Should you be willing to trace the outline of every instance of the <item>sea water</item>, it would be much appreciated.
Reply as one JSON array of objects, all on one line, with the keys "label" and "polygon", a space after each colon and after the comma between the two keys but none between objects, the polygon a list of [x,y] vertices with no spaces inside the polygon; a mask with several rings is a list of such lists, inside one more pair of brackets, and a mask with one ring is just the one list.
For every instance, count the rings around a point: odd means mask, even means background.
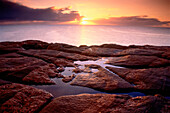
[{"label": "sea water", "polygon": [[14,41],[35,40],[39,40],[51,43],[56,43],[54,42],[61,43],[65,43],[78,46],[81,45],[100,45],[106,43],[111,43],[123,45],[150,45],[165,46],[169,46],[170,44],[170,28],[162,28],[144,27],[124,26],[114,26],[90,25],[86,26],[76,25],[0,25],[0,42],[5,41]]}]

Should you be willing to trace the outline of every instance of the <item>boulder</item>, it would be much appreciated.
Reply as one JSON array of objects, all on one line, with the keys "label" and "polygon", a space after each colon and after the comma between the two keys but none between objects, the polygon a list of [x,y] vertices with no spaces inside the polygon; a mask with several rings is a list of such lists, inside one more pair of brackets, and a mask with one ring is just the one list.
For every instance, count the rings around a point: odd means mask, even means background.
[{"label": "boulder", "polygon": [[81,53],[81,51],[85,49],[81,48],[75,46],[62,43],[53,43],[55,44],[50,44],[47,49],[51,50],[55,50],[68,52],[75,53]]},{"label": "boulder", "polygon": [[158,95],[153,96],[135,97],[131,97],[127,95],[99,94],[79,94],[81,95],[64,96],[56,98],[43,109],[39,112],[42,113],[167,113],[169,112],[168,103],[169,105],[169,100],[165,99],[165,98]]},{"label": "boulder", "polygon": [[116,75],[112,73],[111,73],[103,68],[100,68],[98,72],[87,74],[80,74],[75,77],[70,84],[73,85],[82,86],[91,88],[99,90],[107,91],[108,92],[119,91],[123,91],[128,90],[133,88],[133,86],[129,83],[124,80]]},{"label": "boulder", "polygon": [[85,64],[85,67],[97,69],[103,68],[99,65],[95,64]]},{"label": "boulder", "polygon": [[22,79],[23,82],[27,84],[54,84],[56,83],[49,78],[52,77],[56,77],[55,69],[55,65],[53,64],[47,64],[49,65],[42,66],[39,68],[32,71],[26,76]]},{"label": "boulder", "polygon": [[0,79],[0,85],[9,84],[12,82],[8,81],[7,81]]},{"label": "boulder", "polygon": [[41,108],[51,100],[53,96],[49,93],[45,91],[28,86],[14,83],[10,84],[2,85],[0,87],[0,106],[0,112],[3,113],[28,113],[26,112],[33,113],[39,111]]},{"label": "boulder", "polygon": [[113,57],[111,58],[107,61],[104,63],[120,66],[134,68],[140,68],[153,67],[157,67],[166,66],[170,65],[170,60],[165,59],[154,56],[150,56],[134,55],[126,55],[128,56],[117,57]]},{"label": "boulder", "polygon": [[24,49],[21,47],[21,43],[19,42],[0,42],[0,54],[5,54],[15,52],[22,50]]},{"label": "boulder", "polygon": [[26,57],[19,57],[17,58],[5,58],[0,60],[1,61],[0,66],[0,76],[1,74],[0,78],[2,79],[11,81],[16,82],[22,82],[22,79],[32,71],[40,67],[41,66],[47,65],[47,63],[41,60],[36,58]]},{"label": "boulder", "polygon": [[83,51],[82,50],[82,54],[90,56],[99,56],[104,57],[111,56],[115,56],[115,54],[123,50],[120,49],[110,48],[93,47],[91,47],[87,49]]},{"label": "boulder", "polygon": [[169,91],[170,85],[170,66],[166,67],[158,68],[138,69],[133,69],[123,68],[105,67],[107,68],[111,71],[117,74],[121,77],[123,78],[127,81],[134,84],[135,85],[134,88],[139,89],[141,91],[147,91],[147,93],[159,93],[167,95],[170,95]]},{"label": "boulder", "polygon": [[21,41],[21,45],[24,49],[28,50],[26,49],[46,49],[47,48],[49,44],[45,42],[37,40],[27,40],[22,42]]},{"label": "boulder", "polygon": [[65,77],[61,80],[66,83],[71,81],[75,78],[75,74],[70,75],[72,76],[63,76]]},{"label": "boulder", "polygon": [[77,67],[76,68],[72,70],[72,72],[79,73],[83,72],[83,70]]},{"label": "boulder", "polygon": [[81,60],[81,61],[88,60],[96,60],[99,58],[91,57],[75,53],[70,53],[54,50],[30,50],[32,49],[24,51],[19,51],[19,53],[25,55],[32,56],[43,59],[46,61],[50,62],[54,62],[57,58],[62,58],[66,59],[70,61],[74,61]]},{"label": "boulder", "polygon": [[115,56],[119,56],[132,55],[138,55],[153,56],[162,56],[160,55],[164,53],[164,51],[157,50],[151,49],[147,49],[133,48],[128,48],[130,49],[126,49],[122,51],[116,53]]}]

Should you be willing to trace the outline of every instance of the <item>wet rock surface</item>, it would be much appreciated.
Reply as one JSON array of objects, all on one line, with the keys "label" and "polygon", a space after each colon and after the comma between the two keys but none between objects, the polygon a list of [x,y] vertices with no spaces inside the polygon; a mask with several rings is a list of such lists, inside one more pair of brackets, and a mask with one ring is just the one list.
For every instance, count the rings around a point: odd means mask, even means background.
[{"label": "wet rock surface", "polygon": [[53,96],[49,93],[45,91],[28,86],[14,83],[10,84],[2,85],[0,87],[0,106],[0,111],[1,113],[5,112],[14,113],[20,113],[24,112],[24,113],[28,112],[32,113],[37,111],[47,103]]},{"label": "wet rock surface", "polygon": [[98,72],[86,74],[80,74],[76,76],[74,80],[69,84],[74,85],[75,85],[87,87],[93,88],[99,90],[110,91],[110,92],[112,91],[119,90],[132,89],[133,87],[132,85],[121,78],[112,73],[111,73],[108,71],[102,68],[100,68]]},{"label": "wet rock surface", "polygon": [[[151,94],[153,95],[160,94],[164,96],[170,96],[169,90],[170,88],[170,46],[149,46],[151,45],[139,46],[134,45],[128,46],[124,46],[113,44],[108,44],[88,46],[84,45],[78,47],[61,43],[48,43],[36,40],[28,40],[21,42],[0,42],[0,108],[0,112],[39,112],[45,105],[46,107],[40,112],[54,112],[89,113],[107,112],[112,113],[144,113],[142,112],[151,113],[169,113],[169,100],[167,100],[163,97],[159,95],[154,96],[132,97],[125,95],[97,94],[87,94],[59,97],[53,100],[47,107],[46,104],[52,98],[51,94],[45,91],[28,86],[29,85],[42,85],[50,87],[56,84],[55,78],[59,79],[62,83],[71,87],[86,87],[109,93],[114,93],[121,92],[125,93],[133,91],[144,92],[146,95]],[[100,61],[104,56],[107,60],[105,65]],[[89,62],[99,62],[98,64],[88,63]],[[75,63],[76,61],[80,61],[80,65]],[[115,67],[115,65],[121,66],[123,67]],[[86,63],[82,63],[86,61],[88,62]],[[28,85],[21,85],[26,84]]]},{"label": "wet rock surface", "polygon": [[147,56],[131,55],[126,55],[128,56],[118,57],[114,57],[105,62],[105,63],[119,66],[134,68],[141,68],[156,67],[166,66],[170,65],[170,60],[165,59],[154,56]]},{"label": "wet rock surface", "polygon": [[117,74],[124,79],[129,82],[135,84],[134,88],[146,91],[150,93],[161,93],[166,95],[170,95],[169,91],[170,85],[170,66],[166,67],[158,68],[140,69],[131,69],[108,67],[107,68]]},{"label": "wet rock surface", "polygon": [[133,98],[127,95],[118,95],[100,94],[83,94],[79,95],[67,96],[59,97],[55,99],[43,109],[42,109],[40,113],[50,113],[48,112],[55,113],[70,113],[68,112],[75,113],[145,113],[164,113],[169,112],[168,103],[169,105],[169,100],[167,100],[159,95],[155,96],[135,97],[133,97]]}]

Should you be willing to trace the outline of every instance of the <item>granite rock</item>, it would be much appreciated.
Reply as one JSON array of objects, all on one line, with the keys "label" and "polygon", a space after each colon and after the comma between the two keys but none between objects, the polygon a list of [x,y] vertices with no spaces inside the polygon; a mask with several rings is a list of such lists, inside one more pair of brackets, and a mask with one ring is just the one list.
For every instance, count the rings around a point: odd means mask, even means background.
[{"label": "granite rock", "polygon": [[53,96],[49,93],[45,91],[28,86],[14,83],[10,84],[2,85],[0,87],[0,106],[0,112],[3,113],[23,113],[23,112],[25,113],[30,112],[28,113],[33,113],[41,109],[44,105],[50,101]]},{"label": "granite rock", "polygon": [[167,67],[157,68],[139,69],[134,69],[122,68],[106,67],[107,68],[111,71],[117,74],[124,79],[129,82],[134,84],[135,85],[134,88],[139,89],[141,91],[143,90],[148,92],[151,93],[159,93],[163,94],[170,95],[169,91],[170,85],[170,66]]},{"label": "granite rock", "polygon": [[104,63],[120,66],[134,68],[140,68],[157,67],[166,66],[170,65],[170,60],[165,59],[157,57],[158,56],[150,56],[134,55],[126,55],[128,56],[117,57],[113,57],[111,58],[107,61]]},{"label": "granite rock", "polygon": [[75,77],[70,84],[73,85],[75,85],[87,87],[99,90],[101,90],[109,92],[116,91],[116,90],[119,91],[123,91],[128,90],[133,88],[133,86],[129,83],[116,75],[112,73],[111,73],[103,68],[100,68],[98,72],[86,74],[80,74]]},{"label": "granite rock", "polygon": [[127,95],[99,94],[81,94],[79,95],[65,96],[59,97],[55,99],[50,103],[43,109],[39,112],[42,113],[50,113],[48,112],[55,113],[167,113],[169,112],[168,103],[169,105],[169,100],[166,100],[165,98],[158,95],[159,96],[153,96],[135,97],[131,97]]}]

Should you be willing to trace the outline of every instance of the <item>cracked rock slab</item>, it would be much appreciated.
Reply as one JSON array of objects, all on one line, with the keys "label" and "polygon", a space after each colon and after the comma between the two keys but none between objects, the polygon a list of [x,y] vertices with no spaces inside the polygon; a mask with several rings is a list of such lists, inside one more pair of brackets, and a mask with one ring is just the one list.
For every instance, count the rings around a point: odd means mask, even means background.
[{"label": "cracked rock slab", "polygon": [[53,97],[51,94],[45,91],[28,86],[14,83],[10,84],[2,85],[0,87],[0,106],[0,112],[3,113],[33,113],[40,109],[45,104]]},{"label": "cracked rock slab", "polygon": [[42,66],[39,68],[32,71],[26,76],[21,80],[28,84],[54,84],[56,83],[49,78],[52,77],[56,77],[55,69],[56,70],[57,70],[54,64],[47,64],[49,65]]},{"label": "cracked rock slab", "polygon": [[111,58],[107,61],[105,63],[113,65],[128,67],[135,68],[151,67],[158,67],[170,65],[170,60],[165,59],[156,57],[157,56],[150,56],[134,55],[126,55],[128,56],[117,57],[113,57]]},{"label": "cracked rock slab", "polygon": [[43,109],[39,112],[42,113],[87,113],[168,113],[169,111],[168,107],[169,101],[162,97],[158,95],[153,96],[135,97],[131,97],[127,95],[120,95],[102,94],[79,94],[81,95],[64,96],[56,98],[49,104]]},{"label": "cracked rock slab", "polygon": [[120,90],[124,89],[125,90],[132,89],[133,87],[132,85],[123,79],[112,73],[108,71],[103,68],[100,68],[98,72],[93,73],[89,74],[80,74],[75,77],[70,84],[73,85],[82,86],[91,88],[99,90],[110,91]]},{"label": "cracked rock slab", "polygon": [[139,69],[134,69],[122,68],[106,67],[107,68],[111,71],[117,74],[123,78],[127,81],[131,83],[135,84],[135,88],[137,89],[150,91],[152,92],[153,90],[160,93],[164,93],[169,95],[170,81],[170,66],[167,67],[157,68]]}]

